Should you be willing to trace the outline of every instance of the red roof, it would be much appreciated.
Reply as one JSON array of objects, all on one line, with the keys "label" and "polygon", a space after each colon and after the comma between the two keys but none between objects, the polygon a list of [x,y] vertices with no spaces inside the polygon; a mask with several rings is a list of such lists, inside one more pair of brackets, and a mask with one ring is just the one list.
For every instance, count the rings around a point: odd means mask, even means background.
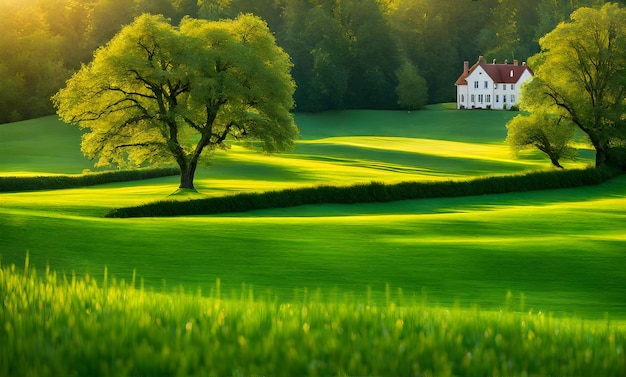
[{"label": "red roof", "polygon": [[532,76],[533,72],[526,64],[518,65],[516,60],[513,65],[505,63],[506,64],[487,64],[484,58],[482,55],[475,64],[461,75],[455,83],[455,85],[468,85],[466,79],[478,66],[482,67],[495,83],[501,83],[510,84],[517,83],[525,71],[528,70]]}]

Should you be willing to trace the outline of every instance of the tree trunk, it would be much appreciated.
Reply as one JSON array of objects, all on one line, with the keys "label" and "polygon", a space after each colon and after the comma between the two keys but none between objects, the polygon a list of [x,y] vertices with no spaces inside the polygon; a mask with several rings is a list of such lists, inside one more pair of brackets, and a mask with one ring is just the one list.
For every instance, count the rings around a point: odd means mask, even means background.
[{"label": "tree trunk", "polygon": [[596,152],[596,167],[600,167],[606,165],[609,151],[610,147],[608,141],[603,141],[601,136],[596,134],[585,131],[589,137],[590,140]]},{"label": "tree trunk", "polygon": [[596,167],[600,167],[606,165],[607,161],[608,153],[608,148],[604,149],[606,148],[599,146],[595,146],[596,152]]},{"label": "tree trunk", "polygon": [[184,155],[181,154],[182,158],[181,161],[184,161],[184,164],[179,163],[181,170],[181,182],[179,188],[184,189],[190,189],[196,191],[193,183],[198,162],[201,154],[203,150],[210,140],[210,136],[204,133],[197,145],[194,153],[188,162],[185,160]]},{"label": "tree trunk", "polygon": [[197,165],[197,162],[192,162],[185,168],[181,167],[181,179],[179,188],[184,189],[189,189],[195,191],[194,182],[193,184],[196,169]]},{"label": "tree trunk", "polygon": [[555,157],[550,157],[552,165],[556,167],[564,170],[564,167],[559,163],[558,159],[554,158]]}]

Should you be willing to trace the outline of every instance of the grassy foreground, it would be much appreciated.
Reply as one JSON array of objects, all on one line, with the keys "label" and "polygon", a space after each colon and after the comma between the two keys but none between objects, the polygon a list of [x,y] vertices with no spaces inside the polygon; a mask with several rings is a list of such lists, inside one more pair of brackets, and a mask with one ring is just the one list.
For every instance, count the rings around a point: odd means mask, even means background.
[{"label": "grassy foreground", "polygon": [[607,321],[593,322],[572,318],[557,318],[537,312],[519,313],[512,310],[518,305],[510,295],[506,298],[504,310],[498,312],[430,307],[395,293],[386,292],[386,302],[378,304],[348,296],[331,299],[321,297],[321,293],[305,294],[297,301],[282,304],[270,297],[255,298],[252,290],[241,289],[239,297],[223,298],[218,280],[208,297],[181,292],[165,295],[146,291],[135,279],[130,282],[110,280],[105,269],[104,280],[99,282],[89,276],[61,275],[47,269],[44,275],[30,269],[28,258],[23,273],[13,266],[2,266],[0,273],[0,376],[191,376],[305,376],[410,376],[475,376],[546,375],[623,376],[626,372],[626,330]]}]

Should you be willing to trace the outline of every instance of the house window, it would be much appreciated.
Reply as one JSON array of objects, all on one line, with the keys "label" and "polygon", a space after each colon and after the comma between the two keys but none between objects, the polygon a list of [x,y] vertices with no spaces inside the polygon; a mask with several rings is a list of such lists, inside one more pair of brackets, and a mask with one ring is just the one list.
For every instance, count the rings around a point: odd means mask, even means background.
[{"label": "house window", "polygon": [[479,103],[483,103],[483,96],[484,95],[480,94],[478,96],[478,101]]},{"label": "house window", "polygon": [[491,103],[491,95],[486,95],[486,101],[487,103]]},{"label": "house window", "polygon": [[495,102],[498,103],[499,103],[499,95],[495,95]]},{"label": "house window", "polygon": [[473,93],[471,96],[471,102],[474,103],[475,101],[475,96]]},{"label": "house window", "polygon": [[507,96],[505,95],[503,95],[503,103],[504,103],[508,102],[506,100]]},{"label": "house window", "polygon": [[474,81],[474,88],[477,89],[479,88],[479,83],[478,81]]},{"label": "house window", "polygon": [[498,84],[496,83],[494,83],[494,89],[497,89],[498,88]]},{"label": "house window", "polygon": [[513,95],[511,95],[511,102],[514,103],[515,103],[515,96]]},{"label": "house window", "polygon": [[488,89],[488,81],[484,81],[484,89]]},{"label": "house window", "polygon": [[507,87],[506,84],[503,84],[503,90],[506,90]]},{"label": "house window", "polygon": [[460,96],[460,102],[464,102],[464,96],[462,93]]},{"label": "house window", "polygon": [[513,90],[515,90],[515,85],[513,84],[512,83],[510,89]]}]

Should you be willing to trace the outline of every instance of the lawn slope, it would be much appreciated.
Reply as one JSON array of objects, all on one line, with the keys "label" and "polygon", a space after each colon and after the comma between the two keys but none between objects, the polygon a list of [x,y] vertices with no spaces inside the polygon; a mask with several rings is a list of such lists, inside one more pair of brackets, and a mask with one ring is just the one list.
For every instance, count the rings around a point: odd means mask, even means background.
[{"label": "lawn slope", "polygon": [[[101,276],[105,265],[112,276],[129,279],[135,269],[149,289],[170,291],[178,286],[206,291],[220,278],[225,292],[238,291],[243,283],[287,301],[305,289],[361,295],[370,287],[374,298],[383,299],[386,284],[434,304],[500,309],[507,291],[525,295],[525,308],[595,318],[626,318],[623,266],[626,262],[623,226],[626,214],[626,183],[623,176],[598,186],[575,189],[360,205],[320,205],[216,216],[143,219],[102,219],[109,209],[161,200],[176,190],[177,177],[166,177],[136,182],[116,183],[75,189],[0,194],[0,254],[3,265],[22,264],[28,250],[32,264],[41,269],[47,265],[60,272]],[[439,104],[421,112],[347,112],[295,115],[303,134],[294,151],[270,156],[259,154],[245,145],[234,145],[227,154],[217,153],[212,167],[200,169],[196,186],[202,194],[213,197],[243,192],[257,192],[326,184],[345,185],[375,181],[390,183],[412,180],[445,180],[507,174],[546,169],[550,163],[538,154],[530,154],[520,161],[511,157],[503,144],[505,120],[515,113],[490,111],[455,111]],[[74,148],[56,152],[52,142],[45,153],[69,156],[62,162],[49,162],[44,158],[21,164],[20,151],[26,150],[28,137],[9,155],[0,148],[0,165],[4,175],[46,172],[77,173],[90,166],[77,152],[79,135],[56,124],[68,134],[60,137],[60,148]],[[14,125],[0,126],[2,144],[17,132]],[[591,160],[584,158],[566,167],[583,167]],[[37,133],[45,126],[33,121]],[[30,136],[45,139],[45,133]]]}]

